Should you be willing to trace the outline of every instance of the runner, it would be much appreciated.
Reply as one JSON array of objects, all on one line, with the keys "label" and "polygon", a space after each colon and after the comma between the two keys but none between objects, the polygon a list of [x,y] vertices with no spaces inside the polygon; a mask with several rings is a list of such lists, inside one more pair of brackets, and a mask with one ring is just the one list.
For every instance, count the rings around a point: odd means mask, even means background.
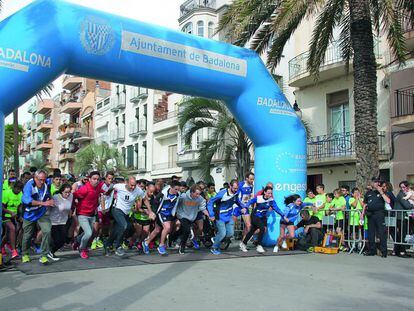
[{"label": "runner", "polygon": [[85,259],[89,259],[88,244],[93,232],[93,226],[99,202],[100,194],[104,192],[100,183],[100,174],[97,170],[90,173],[88,182],[73,193],[74,197],[79,201],[76,207],[76,214],[80,225],[83,231],[83,233],[77,236],[74,245],[74,249],[79,249],[81,258]]},{"label": "runner", "polygon": [[54,195],[60,188],[62,184],[62,177],[60,173],[55,173],[52,178],[50,188],[51,195],[54,196]]},{"label": "runner", "polygon": [[254,174],[250,172],[245,176],[245,181],[239,183],[238,188],[238,194],[239,200],[242,204],[239,206],[235,206],[233,213],[235,220],[241,216],[244,223],[243,238],[250,231],[251,227],[251,219],[249,213],[249,207],[248,203],[251,198],[253,198],[254,192],[253,194]]},{"label": "runner", "polygon": [[56,193],[53,197],[56,206],[50,209],[50,217],[52,226],[51,230],[51,234],[53,242],[52,244],[51,251],[47,254],[48,258],[54,261],[58,261],[60,258],[56,257],[55,252],[62,248],[65,243],[67,235],[67,227],[68,217],[71,212],[71,210],[73,199],[73,195],[71,192],[71,185],[67,183],[62,185],[60,189]]},{"label": "runner", "polygon": [[[108,248],[112,246],[115,241],[115,254],[118,256],[125,256],[125,251],[121,246],[124,234],[127,229],[129,220],[129,215],[133,206],[136,202],[138,198],[144,198],[144,193],[141,188],[137,187],[137,182],[135,177],[130,176],[128,179],[126,184],[117,184],[113,187],[117,194],[117,200],[115,206],[112,211],[112,215],[114,219],[114,225],[111,233],[108,239],[104,244],[104,255],[108,256],[109,254]],[[145,198],[144,202],[149,209],[149,202]]]},{"label": "runner", "polygon": [[240,244],[240,249],[244,252],[248,251],[247,247],[247,243],[257,230],[259,230],[258,235],[256,251],[259,253],[264,253],[265,251],[262,245],[262,241],[267,225],[267,211],[273,210],[277,213],[283,217],[283,213],[279,208],[273,198],[273,187],[266,186],[263,190],[263,195],[260,195],[250,200],[248,204],[249,206],[253,206],[251,217],[252,225],[250,230]]},{"label": "runner", "polygon": [[16,259],[19,255],[16,246],[17,231],[19,224],[19,219],[21,214],[22,198],[23,183],[19,181],[16,181],[11,189],[3,191],[2,201],[3,207],[3,216],[4,214],[3,223],[4,223],[8,233],[8,237],[10,244],[12,253],[11,257]]},{"label": "runner", "polygon": [[155,227],[148,238],[144,240],[142,244],[144,253],[149,255],[149,243],[153,241],[161,231],[160,243],[157,249],[160,255],[168,255],[168,252],[166,251],[165,242],[167,236],[171,231],[173,222],[175,218],[176,209],[178,202],[180,183],[175,180],[171,182],[170,187],[166,188],[162,191],[163,195],[157,212],[156,218]]},{"label": "runner", "polygon": [[[302,201],[305,203],[312,203],[312,205],[315,205],[316,199],[316,197],[313,191],[314,190],[308,189],[307,191],[307,195],[305,199]],[[310,215],[311,217],[313,214],[313,210],[311,209],[308,210]]]},{"label": "runner", "polygon": [[315,198],[315,201],[313,210],[312,214],[315,216],[322,222],[325,215],[325,211],[326,197],[325,188],[323,184],[318,184],[316,187],[317,194]]},{"label": "runner", "polygon": [[206,208],[206,200],[201,196],[202,188],[198,185],[193,185],[188,191],[180,196],[179,201],[177,208],[177,217],[180,223],[180,246],[178,250],[179,254],[184,254],[187,241],[191,231],[192,224],[196,221],[198,213],[202,212],[201,213],[209,218],[209,214]]},{"label": "runner", "polygon": [[208,212],[211,220],[216,222],[217,233],[213,241],[213,245],[211,249],[211,253],[215,255],[221,255],[220,246],[223,239],[227,238],[231,238],[234,234],[234,220],[232,216],[233,212],[233,208],[234,204],[238,208],[242,206],[238,194],[238,187],[239,185],[237,180],[233,179],[230,183],[228,189],[224,189],[219,192],[215,197],[211,198],[207,205]]},{"label": "runner", "polygon": [[303,204],[300,195],[295,194],[285,198],[284,202],[286,207],[283,213],[282,218],[280,221],[280,234],[276,245],[273,250],[273,252],[278,252],[281,245],[286,248],[283,244],[285,243],[286,235],[286,228],[288,231],[288,238],[295,238],[295,223],[302,209],[308,206],[313,206],[313,204],[309,202]]},{"label": "runner", "polygon": [[112,204],[113,200],[114,194],[112,190],[113,188],[114,172],[110,171],[106,173],[105,178],[101,188],[104,193],[101,194],[100,201],[98,205],[98,221],[94,225],[94,230],[96,234],[96,238],[92,241],[91,249],[102,248],[104,247],[103,238],[104,235],[107,236],[109,232],[110,224],[110,215],[109,210]]},{"label": "runner", "polygon": [[39,262],[44,265],[49,263],[47,256],[50,250],[50,245],[51,223],[49,215],[46,214],[48,208],[54,206],[54,202],[51,196],[48,188],[46,184],[47,173],[43,170],[39,170],[34,174],[34,178],[27,182],[23,190],[22,202],[24,207],[23,224],[23,230],[24,230],[22,246],[22,262],[25,263],[30,262],[30,258],[28,254],[32,237],[36,229],[36,226],[39,225],[42,232],[41,251],[41,255]]},{"label": "runner", "polygon": [[136,244],[138,249],[142,250],[142,242],[149,236],[150,230],[150,226],[152,222],[150,217],[151,213],[155,215],[156,209],[154,213],[151,202],[154,198],[155,184],[153,183],[148,183],[145,190],[145,196],[148,201],[150,205],[150,209],[144,204],[142,199],[139,199],[134,209],[133,216],[134,234],[131,239],[130,243],[130,247]]}]

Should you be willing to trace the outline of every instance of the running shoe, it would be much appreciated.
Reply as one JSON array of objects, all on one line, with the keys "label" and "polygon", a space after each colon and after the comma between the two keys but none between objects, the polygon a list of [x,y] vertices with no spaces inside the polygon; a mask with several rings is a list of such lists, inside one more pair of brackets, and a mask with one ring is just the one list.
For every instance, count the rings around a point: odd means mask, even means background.
[{"label": "running shoe", "polygon": [[75,251],[79,249],[79,244],[76,240],[74,243],[73,241],[72,248],[74,251]]},{"label": "running shoe", "polygon": [[97,248],[97,243],[96,239],[94,239],[91,245],[91,249],[94,250]]},{"label": "running shoe", "polygon": [[156,246],[154,242],[150,242],[149,244],[149,248],[152,249],[156,248]]},{"label": "running shoe", "polygon": [[143,252],[147,255],[151,254],[150,253],[150,249],[149,246],[145,240],[142,242],[142,244]]},{"label": "running shoe", "polygon": [[281,246],[283,249],[287,249],[288,248],[287,245],[286,241],[284,240]]},{"label": "running shoe", "polygon": [[22,258],[22,263],[29,263],[31,260],[29,256],[27,255],[23,255]]},{"label": "running shoe", "polygon": [[278,253],[279,252],[279,248],[278,245],[276,245],[273,250],[274,253]]},{"label": "running shoe", "polygon": [[313,253],[314,251],[314,247],[309,247],[307,250],[308,253]]},{"label": "running shoe", "polygon": [[13,252],[12,253],[11,258],[13,259],[19,257],[19,254],[17,250],[15,249],[11,251]]},{"label": "running shoe", "polygon": [[248,250],[246,244],[245,244],[242,242],[240,242],[239,247],[242,252],[248,252]]},{"label": "running shoe", "polygon": [[178,251],[179,254],[181,255],[185,254],[185,247],[181,245],[180,244]]},{"label": "running shoe", "polygon": [[88,259],[89,257],[88,252],[86,250],[82,250],[80,253],[80,257],[83,259]]},{"label": "running shoe", "polygon": [[116,255],[120,257],[124,256],[125,254],[125,249],[124,251],[123,247],[118,247],[115,252]]},{"label": "running shoe", "polygon": [[103,248],[104,246],[104,245],[103,241],[99,238],[97,238],[96,245],[97,243],[97,248]]},{"label": "running shoe", "polygon": [[128,250],[128,246],[124,241],[121,246],[124,250]]},{"label": "running shoe", "polygon": [[214,255],[220,255],[221,253],[222,252],[218,249],[213,248],[209,251]]},{"label": "running shoe", "polygon": [[47,257],[45,256],[41,256],[39,259],[39,263],[43,265],[46,265],[50,263]]},{"label": "running shoe", "polygon": [[159,254],[163,256],[168,256],[168,251],[167,253],[165,245],[160,245],[157,249]]},{"label": "running shoe", "polygon": [[191,240],[193,244],[193,248],[197,250],[201,249],[200,248],[200,246],[196,238],[194,238]]},{"label": "running shoe", "polygon": [[59,261],[60,259],[60,258],[56,256],[51,252],[50,251],[47,255],[47,257],[53,261]]},{"label": "running shoe", "polygon": [[258,253],[265,253],[265,250],[261,245],[257,245],[256,250]]}]

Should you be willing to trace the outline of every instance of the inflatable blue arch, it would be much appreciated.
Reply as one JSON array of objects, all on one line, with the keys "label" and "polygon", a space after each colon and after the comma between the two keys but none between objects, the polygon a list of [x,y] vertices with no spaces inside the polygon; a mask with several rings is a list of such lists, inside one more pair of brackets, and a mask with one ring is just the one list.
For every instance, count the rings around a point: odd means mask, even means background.
[{"label": "inflatable blue arch", "polygon": [[[124,84],[164,90],[177,93],[223,100],[255,145],[255,161],[256,187],[259,188],[270,181],[274,183],[277,203],[283,207],[283,197],[293,193],[304,194],[306,189],[306,137],[304,127],[258,55],[250,50],[129,19],[72,4],[65,1],[42,0],[34,2],[0,23],[0,135],[1,139],[0,158],[4,157],[4,117],[35,95],[42,88],[63,73]],[[278,222],[273,214],[269,219],[269,232],[266,238],[266,244],[272,244],[278,236]],[[3,172],[0,165],[0,177]]]}]

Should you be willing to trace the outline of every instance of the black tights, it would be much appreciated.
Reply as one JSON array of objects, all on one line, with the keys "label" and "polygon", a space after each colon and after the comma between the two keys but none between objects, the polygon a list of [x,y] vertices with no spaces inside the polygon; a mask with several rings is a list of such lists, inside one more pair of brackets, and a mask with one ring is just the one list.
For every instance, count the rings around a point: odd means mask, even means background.
[{"label": "black tights", "polygon": [[246,244],[254,234],[255,233],[257,229],[259,229],[258,238],[258,245],[262,245],[262,241],[265,231],[265,229],[267,225],[267,218],[265,217],[260,218],[253,214],[251,216],[251,228],[249,232],[248,232],[243,240],[243,243]]},{"label": "black tights", "polygon": [[52,225],[51,232],[51,234],[53,242],[53,246],[51,247],[51,251],[53,254],[62,247],[64,246],[66,240],[67,234],[66,225],[64,224],[62,225]]}]

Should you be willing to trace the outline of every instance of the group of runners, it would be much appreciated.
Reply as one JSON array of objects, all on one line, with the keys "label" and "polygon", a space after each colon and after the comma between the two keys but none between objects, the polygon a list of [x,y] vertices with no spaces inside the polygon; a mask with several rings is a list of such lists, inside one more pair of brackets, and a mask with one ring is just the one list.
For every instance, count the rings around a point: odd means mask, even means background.
[{"label": "group of runners", "polygon": [[[280,234],[273,251],[278,252],[280,247],[285,247],[285,239],[295,237],[295,230],[303,226],[304,234],[298,245],[308,250],[320,243],[323,235],[322,220],[326,215],[335,215],[336,227],[339,234],[346,226],[344,211],[349,208],[358,212],[358,216],[347,220],[354,226],[360,226],[364,208],[364,203],[359,189],[353,189],[351,197],[347,186],[326,195],[323,184],[316,186],[317,194],[309,190],[304,201],[297,193],[285,198],[283,208],[278,207],[274,199],[273,185],[270,181],[258,192],[254,194],[254,174],[249,172],[243,181],[233,179],[217,192],[213,183],[206,184],[201,181],[189,186],[175,175],[167,185],[163,180],[149,181],[131,176],[125,179],[109,171],[102,176],[97,170],[75,180],[72,176],[62,175],[58,169],[48,176],[46,171],[33,168],[30,173],[24,173],[18,181],[12,169],[3,185],[3,222],[2,253],[10,252],[12,258],[21,257],[23,263],[30,262],[30,248],[41,254],[39,261],[43,264],[59,260],[56,254],[62,248],[69,245],[84,259],[88,259],[90,250],[102,248],[104,256],[124,256],[127,249],[136,249],[144,254],[150,254],[151,249],[156,248],[159,254],[165,256],[174,248],[180,254],[184,254],[188,245],[197,250],[203,245],[211,248],[211,254],[220,255],[223,241],[228,243],[234,234],[235,221],[244,223],[243,235],[239,247],[242,252],[248,252],[248,244],[251,240],[258,253],[264,253],[263,240],[267,227],[267,218],[270,212],[276,212],[280,217]],[[214,234],[207,234],[206,227],[210,224]]]}]

